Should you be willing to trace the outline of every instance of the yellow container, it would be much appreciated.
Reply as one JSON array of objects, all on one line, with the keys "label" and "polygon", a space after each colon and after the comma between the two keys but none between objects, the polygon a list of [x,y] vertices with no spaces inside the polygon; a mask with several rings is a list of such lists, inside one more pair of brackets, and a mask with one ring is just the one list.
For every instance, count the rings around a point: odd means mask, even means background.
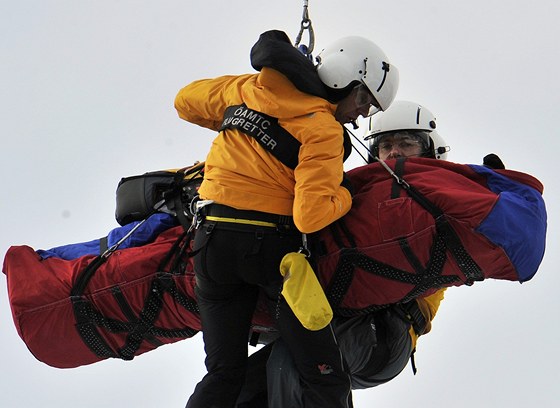
[{"label": "yellow container", "polygon": [[280,271],[284,278],[282,294],[295,315],[305,328],[314,331],[319,330],[327,326],[333,318],[333,311],[315,274],[305,255],[301,253],[292,252],[285,255],[280,264]]}]

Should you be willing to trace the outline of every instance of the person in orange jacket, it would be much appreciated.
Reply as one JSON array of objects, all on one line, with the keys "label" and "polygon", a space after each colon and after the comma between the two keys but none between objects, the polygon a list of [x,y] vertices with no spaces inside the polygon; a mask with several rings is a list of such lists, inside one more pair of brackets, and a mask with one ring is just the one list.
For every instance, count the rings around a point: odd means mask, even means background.
[{"label": "person in orange jacket", "polygon": [[[350,374],[353,389],[371,388],[389,381],[394,378],[404,369],[415,350],[418,337],[431,331],[431,323],[444,297],[445,287],[431,295],[419,298],[405,304],[393,305],[380,311],[352,317],[335,316],[331,323]],[[426,157],[436,159],[446,159],[449,148],[436,130],[435,117],[430,111],[417,103],[405,101],[395,101],[387,110],[370,118],[366,140],[370,140],[371,164],[376,156],[383,160],[389,160],[401,157]],[[306,406],[302,398],[302,386],[294,366],[294,362],[287,350],[283,340],[279,339],[255,352],[249,359],[250,369],[247,381],[239,398],[236,408],[302,408]]]},{"label": "person in orange jacket", "polygon": [[247,340],[252,316],[260,288],[267,295],[277,325],[303,384],[302,398],[307,408],[322,407],[347,408],[352,406],[350,381],[331,325],[315,332],[304,328],[281,296],[282,282],[279,266],[284,255],[302,248],[302,234],[315,232],[341,217],[349,210],[352,202],[351,187],[344,178],[343,167],[345,141],[343,124],[387,108],[393,101],[398,84],[398,72],[378,46],[363,37],[348,37],[334,42],[318,55],[316,66],[291,45],[286,35],[278,31],[263,33],[251,52],[251,62],[260,73],[215,78],[196,81],[180,90],[175,100],[175,106],[182,119],[218,132],[205,162],[205,177],[199,191],[198,225],[194,242],[196,285],[195,290],[200,311],[208,372],[197,385],[187,404],[188,408],[229,408],[234,406],[244,381],[247,363]]}]

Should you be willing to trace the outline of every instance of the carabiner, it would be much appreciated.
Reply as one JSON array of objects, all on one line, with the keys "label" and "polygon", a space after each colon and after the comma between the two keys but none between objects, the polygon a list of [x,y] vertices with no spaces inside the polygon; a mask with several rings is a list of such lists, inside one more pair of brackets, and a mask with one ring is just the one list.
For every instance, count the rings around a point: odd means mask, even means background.
[{"label": "carabiner", "polygon": [[308,244],[307,235],[302,233],[302,245],[298,251],[298,253],[300,253],[304,254],[306,258],[309,258],[311,256],[311,252],[308,247]]},{"label": "carabiner", "polygon": [[[302,19],[299,32],[297,36],[295,41],[294,46],[299,49],[308,57],[310,57],[312,52],[313,52],[315,39],[314,34],[312,23],[309,17],[308,8],[308,0],[304,0]],[[302,45],[300,48],[300,44],[304,31],[308,30],[309,40],[309,46]]]}]

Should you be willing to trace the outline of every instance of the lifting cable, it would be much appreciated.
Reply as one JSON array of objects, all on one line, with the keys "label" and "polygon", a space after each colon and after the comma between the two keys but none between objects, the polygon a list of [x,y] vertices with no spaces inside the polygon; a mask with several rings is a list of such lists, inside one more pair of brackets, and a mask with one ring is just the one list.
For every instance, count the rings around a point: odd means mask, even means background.
[{"label": "lifting cable", "polygon": [[[311,21],[309,17],[308,8],[309,0],[303,0],[303,10],[302,19],[301,23],[300,30],[296,38],[294,46],[300,50],[304,55],[311,59],[311,55],[313,51],[315,39],[313,27]],[[308,31],[309,41],[309,45],[300,44],[303,35],[306,30]]]},{"label": "lifting cable", "polygon": [[410,189],[410,185],[406,181],[396,174],[394,172],[385,162],[385,161],[381,159],[377,156],[374,156],[369,148],[352,132],[346,128],[347,131],[356,141],[360,143],[363,148],[365,148],[370,160],[366,159],[362,153],[357,148],[353,142],[352,145],[353,148],[358,154],[366,163],[370,163],[374,161],[380,163],[387,172],[394,178],[396,182],[406,190]]}]

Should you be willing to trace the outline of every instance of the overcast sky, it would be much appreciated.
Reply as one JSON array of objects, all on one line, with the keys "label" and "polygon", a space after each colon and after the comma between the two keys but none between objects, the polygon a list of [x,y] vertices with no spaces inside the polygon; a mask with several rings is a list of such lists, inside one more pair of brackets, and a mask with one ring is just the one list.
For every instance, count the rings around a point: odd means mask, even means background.
[{"label": "overcast sky", "polygon": [[[250,72],[249,50],[263,30],[282,29],[294,40],[300,28],[303,0],[264,1],[94,0],[1,0],[0,5],[0,116],[2,193],[0,224],[0,256],[12,245],[27,245],[36,249],[95,239],[114,228],[115,189],[121,177],[162,169],[180,167],[205,158],[214,133],[179,120],[172,104],[178,89],[196,79]],[[436,115],[439,132],[452,148],[448,159],[462,163],[480,163],[485,153],[498,152],[508,168],[532,174],[543,182],[549,217],[547,252],[537,275],[529,283],[490,281],[448,290],[430,334],[419,340],[416,360],[419,372],[414,377],[409,366],[392,383],[355,393],[355,408],[432,407],[507,407],[514,408],[558,406],[560,293],[558,215],[560,211],[558,172],[558,110],[560,106],[559,45],[560,2],[553,0],[514,2],[503,0],[421,1],[310,0],[309,11],[316,36],[316,52],[339,36],[362,35],[376,42],[400,70],[401,82],[397,98],[421,103]],[[4,277],[0,281],[0,406],[4,408],[182,407],[205,371],[201,336],[160,348],[128,362],[112,360],[74,369],[58,370],[35,360],[17,334],[10,313]],[[359,157],[351,157],[349,168],[361,165]],[[356,132],[363,135],[365,125]]]}]

